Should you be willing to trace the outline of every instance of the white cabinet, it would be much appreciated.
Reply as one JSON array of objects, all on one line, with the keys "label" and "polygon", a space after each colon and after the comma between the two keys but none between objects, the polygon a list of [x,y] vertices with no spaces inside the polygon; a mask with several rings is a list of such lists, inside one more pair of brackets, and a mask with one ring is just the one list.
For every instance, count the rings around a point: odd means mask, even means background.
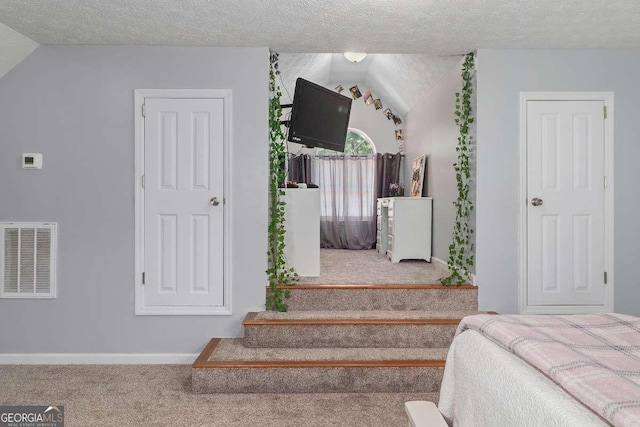
[{"label": "white cabinet", "polygon": [[385,253],[392,262],[396,263],[403,259],[422,259],[430,262],[431,254],[432,206],[433,202],[432,198],[424,197],[394,197],[392,198],[380,198],[377,202],[378,228],[376,249],[381,253]]},{"label": "white cabinet", "polygon": [[300,277],[318,277],[320,273],[320,189],[289,188],[284,190],[285,212],[285,255],[288,269],[293,267]]},{"label": "white cabinet", "polygon": [[377,204],[377,235],[376,248],[379,253],[387,254],[386,253],[388,245],[388,217],[387,213],[388,203],[388,199],[378,199]]}]

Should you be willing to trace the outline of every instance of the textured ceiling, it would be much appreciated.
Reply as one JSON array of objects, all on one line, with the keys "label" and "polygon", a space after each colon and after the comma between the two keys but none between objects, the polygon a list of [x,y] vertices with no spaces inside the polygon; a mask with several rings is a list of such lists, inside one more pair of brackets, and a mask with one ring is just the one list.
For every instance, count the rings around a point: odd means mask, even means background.
[{"label": "textured ceiling", "polygon": [[32,52],[38,45],[38,44],[26,37],[6,26],[0,23],[0,78],[1,78]]},{"label": "textured ceiling", "polygon": [[[379,97],[397,113],[403,116],[421,95],[454,66],[462,54],[481,48],[640,48],[640,0],[295,0],[0,0],[0,22],[42,44],[98,44],[244,46],[265,46],[276,52],[311,52],[320,54],[282,55],[281,66],[285,85],[292,95],[295,78],[300,76],[327,86],[343,83],[357,83]],[[324,52],[362,51],[392,55],[371,55],[360,64],[350,64],[340,56]],[[0,35],[0,55],[11,55],[11,45]]]},{"label": "textured ceiling", "polygon": [[480,48],[640,48],[640,1],[634,0],[283,0],[0,0],[0,21],[41,44],[146,44],[169,45],[264,46],[280,52],[340,52],[348,50],[387,53],[417,53],[437,55],[461,54]]}]

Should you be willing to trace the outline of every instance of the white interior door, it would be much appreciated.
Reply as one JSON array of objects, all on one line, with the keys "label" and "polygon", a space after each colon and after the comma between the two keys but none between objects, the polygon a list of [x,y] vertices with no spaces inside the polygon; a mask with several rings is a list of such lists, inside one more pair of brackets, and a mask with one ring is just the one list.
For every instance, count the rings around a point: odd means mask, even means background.
[{"label": "white interior door", "polygon": [[144,306],[210,307],[223,305],[224,225],[223,205],[224,159],[224,101],[220,99],[146,99],[145,104],[144,139]]},{"label": "white interior door", "polygon": [[527,170],[527,302],[529,306],[570,305],[605,305],[605,150],[603,101],[528,101],[526,117]]}]

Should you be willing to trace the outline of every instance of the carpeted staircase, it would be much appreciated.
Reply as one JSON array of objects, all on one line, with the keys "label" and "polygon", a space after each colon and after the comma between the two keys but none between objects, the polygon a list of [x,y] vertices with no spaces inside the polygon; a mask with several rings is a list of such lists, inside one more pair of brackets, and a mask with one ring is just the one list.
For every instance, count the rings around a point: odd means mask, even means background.
[{"label": "carpeted staircase", "polygon": [[344,393],[403,392],[434,393],[439,391],[448,346],[462,317],[477,313],[477,287],[468,285],[448,287],[437,285],[295,285],[285,287],[290,290],[289,311],[285,313],[267,312],[249,313],[243,322],[245,339],[212,339],[192,366],[192,388],[195,393]]}]

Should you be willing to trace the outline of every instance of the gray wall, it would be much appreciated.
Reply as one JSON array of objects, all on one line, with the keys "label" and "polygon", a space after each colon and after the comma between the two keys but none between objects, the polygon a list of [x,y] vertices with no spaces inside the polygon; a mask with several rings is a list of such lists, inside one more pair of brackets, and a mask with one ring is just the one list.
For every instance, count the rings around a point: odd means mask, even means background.
[{"label": "gray wall", "polygon": [[462,61],[436,85],[423,96],[410,111],[405,118],[405,189],[409,192],[412,172],[411,166],[414,159],[421,155],[427,155],[426,194],[433,199],[433,256],[446,262],[449,256],[448,248],[452,240],[453,225],[455,220],[455,210],[453,203],[457,196],[455,172],[452,165],[457,161],[456,147],[459,130],[455,122],[455,93],[461,91],[462,86],[461,73]]},{"label": "gray wall", "polygon": [[640,283],[637,276],[637,264],[640,257],[638,215],[640,211],[640,182],[638,126],[640,115],[640,82],[640,50],[493,50],[481,49],[478,53],[477,89],[477,137],[477,250],[476,277],[479,288],[479,307],[484,310],[495,310],[502,313],[516,313],[518,308],[518,228],[519,146],[519,91],[613,91],[615,95],[615,173],[614,239],[615,311],[640,315]]},{"label": "gray wall", "polygon": [[[0,221],[58,221],[59,227],[58,297],[54,300],[0,300],[0,353],[57,352],[187,353],[198,352],[211,337],[239,336],[242,332],[240,321],[248,310],[263,307],[266,265],[268,114],[268,50],[264,48],[245,49],[170,47],[42,47],[0,80]],[[235,213],[232,223],[233,257],[232,274],[233,316],[134,316],[134,130],[133,91],[137,88],[211,88],[232,89],[233,153],[230,199]],[[20,168],[20,155],[24,152],[42,152],[44,168],[40,171],[25,171]]]}]

